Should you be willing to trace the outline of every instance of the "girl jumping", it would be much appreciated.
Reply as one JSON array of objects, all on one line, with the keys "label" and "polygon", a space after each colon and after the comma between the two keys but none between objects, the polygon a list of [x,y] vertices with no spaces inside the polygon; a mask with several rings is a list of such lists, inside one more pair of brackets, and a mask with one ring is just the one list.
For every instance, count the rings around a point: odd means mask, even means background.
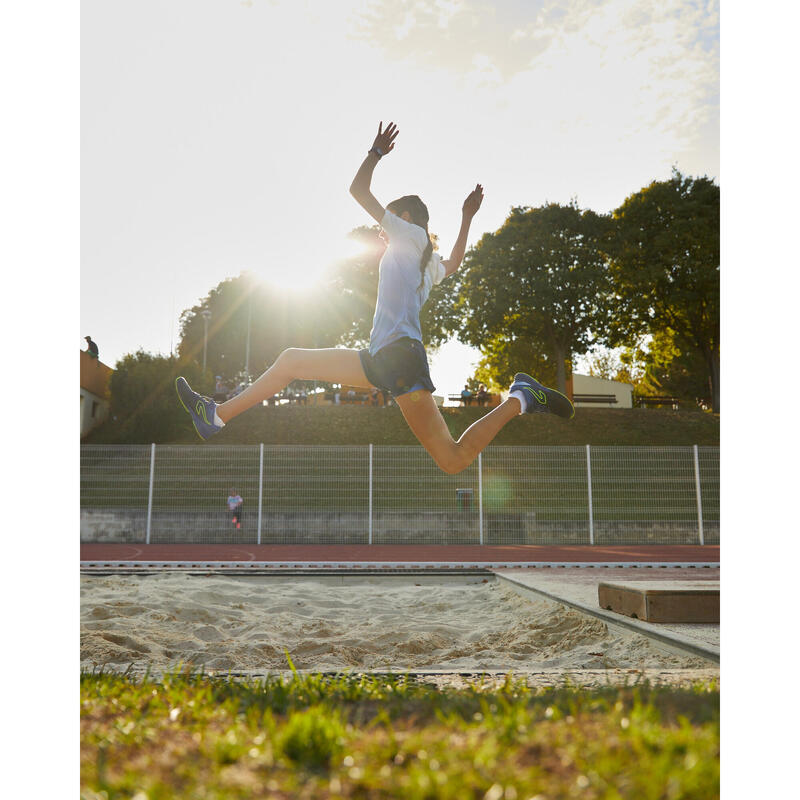
[{"label": "girl jumping", "polygon": [[379,224],[386,249],[380,261],[377,301],[368,349],[354,350],[341,348],[313,349],[289,348],[247,389],[221,405],[193,391],[182,376],[175,381],[178,394],[200,437],[206,440],[233,418],[275,394],[295,380],[312,380],[375,388],[393,396],[413,433],[440,468],[451,475],[464,470],[495,437],[502,427],[520,413],[552,413],[567,419],[574,415],[573,405],[563,394],[542,385],[525,373],[516,373],[508,399],[473,424],[455,442],[436,404],[420,327],[420,312],[433,286],[455,273],[463,260],[471,221],[483,202],[483,189],[479,183],[463,202],[461,226],[449,259],[443,260],[433,249],[428,230],[428,209],[417,195],[406,195],[384,206],[371,194],[371,177],[378,162],[392,151],[399,131],[393,122],[383,129],[381,122],[372,146],[349,187],[353,197]]}]

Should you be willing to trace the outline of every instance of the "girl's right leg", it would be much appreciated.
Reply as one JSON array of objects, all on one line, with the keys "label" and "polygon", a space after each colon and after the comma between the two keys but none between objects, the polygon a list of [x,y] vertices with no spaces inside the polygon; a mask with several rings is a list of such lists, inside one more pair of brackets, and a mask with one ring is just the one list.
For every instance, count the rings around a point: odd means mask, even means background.
[{"label": "girl's right leg", "polygon": [[413,433],[441,469],[450,475],[464,470],[494,438],[505,425],[519,415],[521,408],[520,401],[514,397],[509,398],[470,426],[457,441],[453,439],[432,394],[425,390],[417,390],[399,396],[395,399]]},{"label": "girl's right leg", "polygon": [[315,380],[371,388],[372,385],[364,373],[358,351],[343,348],[311,349],[290,348],[283,351],[275,362],[250,386],[237,396],[217,406],[216,412],[221,420],[226,423],[251,407],[276,394],[294,380]]}]

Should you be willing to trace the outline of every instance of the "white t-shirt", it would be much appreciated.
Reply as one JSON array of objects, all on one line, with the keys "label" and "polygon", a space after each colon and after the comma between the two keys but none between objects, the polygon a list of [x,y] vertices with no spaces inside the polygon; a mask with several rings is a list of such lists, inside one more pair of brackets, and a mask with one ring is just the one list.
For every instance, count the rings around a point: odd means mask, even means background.
[{"label": "white t-shirt", "polygon": [[380,262],[378,292],[376,307],[370,339],[369,353],[373,355],[388,344],[404,336],[421,341],[422,337],[419,319],[421,309],[428,297],[433,286],[439,284],[445,276],[445,267],[439,254],[433,253],[427,264],[421,288],[420,260],[428,241],[424,228],[406,221],[387,210],[380,224],[389,236],[389,244]]}]

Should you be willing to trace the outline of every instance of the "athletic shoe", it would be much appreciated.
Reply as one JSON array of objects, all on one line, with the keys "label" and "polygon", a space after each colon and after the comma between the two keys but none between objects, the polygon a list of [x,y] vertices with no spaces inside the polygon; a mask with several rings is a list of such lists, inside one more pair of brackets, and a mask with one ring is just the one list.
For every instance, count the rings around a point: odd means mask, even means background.
[{"label": "athletic shoe", "polygon": [[177,377],[176,382],[176,389],[181,403],[190,416],[197,433],[204,441],[220,430],[221,426],[214,424],[214,418],[217,405],[214,401],[193,391],[183,377]]},{"label": "athletic shoe", "polygon": [[574,407],[566,396],[555,390],[544,386],[530,376],[524,373],[517,373],[514,378],[514,382],[510,388],[509,392],[522,391],[527,399],[525,413],[551,413],[566,419],[571,419],[574,415]]}]

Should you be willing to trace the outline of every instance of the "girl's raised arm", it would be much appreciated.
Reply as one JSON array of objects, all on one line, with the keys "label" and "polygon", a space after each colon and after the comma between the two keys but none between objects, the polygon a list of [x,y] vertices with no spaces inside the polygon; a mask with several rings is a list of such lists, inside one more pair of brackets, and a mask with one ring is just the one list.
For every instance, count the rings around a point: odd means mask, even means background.
[{"label": "girl's raised arm", "polygon": [[384,132],[381,121],[373,144],[351,184],[350,193],[363,208],[379,223],[384,217],[385,209],[373,195],[370,189],[372,174],[379,160],[394,148],[394,140],[399,132],[393,121],[389,123]]},{"label": "girl's raised arm", "polygon": [[441,261],[445,268],[445,277],[454,273],[459,267],[465,254],[467,238],[472,219],[479,209],[483,199],[483,187],[477,183],[475,188],[467,197],[462,206],[462,223],[457,238],[449,259]]}]

